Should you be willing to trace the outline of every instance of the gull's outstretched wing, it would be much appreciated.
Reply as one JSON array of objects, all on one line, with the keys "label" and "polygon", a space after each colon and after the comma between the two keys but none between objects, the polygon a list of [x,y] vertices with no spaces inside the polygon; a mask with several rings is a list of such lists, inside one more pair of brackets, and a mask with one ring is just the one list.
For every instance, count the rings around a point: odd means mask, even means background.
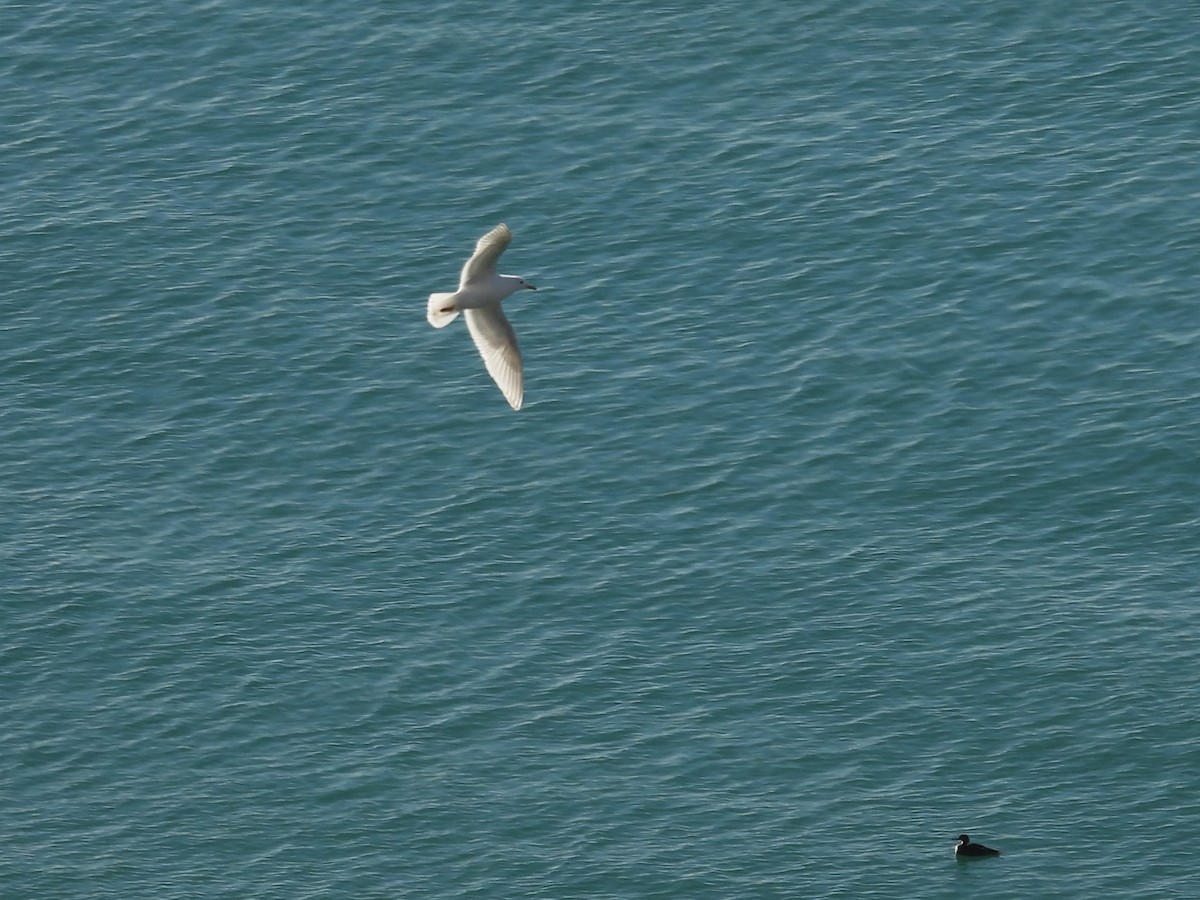
[{"label": "gull's outstretched wing", "polygon": [[473,254],[464,265],[460,277],[460,290],[470,282],[481,277],[488,277],[496,275],[496,265],[499,257],[512,241],[512,234],[507,225],[502,223],[498,225],[479,239]]},{"label": "gull's outstretched wing", "polygon": [[482,357],[488,371],[514,410],[520,410],[524,391],[522,362],[514,331],[498,305],[479,308],[469,308],[463,311],[469,331]]}]

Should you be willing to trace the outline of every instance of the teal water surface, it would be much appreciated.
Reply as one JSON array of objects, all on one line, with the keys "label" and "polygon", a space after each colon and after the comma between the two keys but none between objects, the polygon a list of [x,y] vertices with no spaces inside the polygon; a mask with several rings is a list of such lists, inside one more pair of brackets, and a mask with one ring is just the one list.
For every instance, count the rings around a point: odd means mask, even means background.
[{"label": "teal water surface", "polygon": [[[1200,830],[1200,552],[1199,229],[1200,19],[1191,3],[645,3],[130,3],[11,5],[0,11],[0,506],[0,842],[0,897],[589,897],[1190,897],[1197,861],[1177,843]],[[459,323],[437,332],[423,319],[427,294],[450,289],[477,236],[503,220],[516,236],[501,265],[542,288],[506,303],[525,355],[526,408],[509,410]],[[1005,851],[999,859],[956,864],[951,847],[960,831]]]}]

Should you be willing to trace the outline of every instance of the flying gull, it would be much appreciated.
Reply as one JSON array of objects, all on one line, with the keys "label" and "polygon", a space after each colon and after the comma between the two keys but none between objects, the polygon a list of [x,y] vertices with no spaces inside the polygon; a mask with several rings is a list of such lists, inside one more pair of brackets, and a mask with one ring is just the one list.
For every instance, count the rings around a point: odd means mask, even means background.
[{"label": "flying gull", "polygon": [[512,233],[506,224],[499,224],[479,239],[472,255],[463,266],[457,291],[450,293],[432,293],[428,300],[427,319],[435,328],[444,328],[462,312],[469,331],[488,371],[514,410],[522,407],[524,389],[522,362],[515,333],[502,311],[500,302],[513,293],[521,289],[538,290],[534,285],[517,276],[497,274],[497,260],[512,241]]}]

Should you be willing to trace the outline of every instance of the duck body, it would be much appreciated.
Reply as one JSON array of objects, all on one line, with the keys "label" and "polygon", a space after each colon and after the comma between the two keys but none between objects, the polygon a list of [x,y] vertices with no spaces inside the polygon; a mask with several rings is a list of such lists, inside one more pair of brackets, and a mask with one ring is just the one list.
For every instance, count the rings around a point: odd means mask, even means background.
[{"label": "duck body", "polygon": [[955,854],[957,858],[975,858],[992,857],[1001,855],[1001,851],[971,841],[969,835],[965,834],[961,834],[958,838],[959,843],[955,846]]}]

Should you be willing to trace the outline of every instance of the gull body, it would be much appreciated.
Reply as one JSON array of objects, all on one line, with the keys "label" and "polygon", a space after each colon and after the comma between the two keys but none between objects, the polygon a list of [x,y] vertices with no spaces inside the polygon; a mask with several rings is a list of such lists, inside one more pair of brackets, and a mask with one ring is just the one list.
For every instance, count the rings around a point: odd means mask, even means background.
[{"label": "gull body", "polygon": [[524,391],[523,367],[515,333],[501,308],[501,301],[520,289],[537,290],[534,285],[517,276],[497,274],[497,260],[512,241],[512,232],[503,222],[479,238],[472,255],[463,266],[457,291],[450,293],[434,293],[429,296],[426,318],[434,328],[444,328],[462,312],[470,334],[490,374],[514,410],[521,409]]}]

